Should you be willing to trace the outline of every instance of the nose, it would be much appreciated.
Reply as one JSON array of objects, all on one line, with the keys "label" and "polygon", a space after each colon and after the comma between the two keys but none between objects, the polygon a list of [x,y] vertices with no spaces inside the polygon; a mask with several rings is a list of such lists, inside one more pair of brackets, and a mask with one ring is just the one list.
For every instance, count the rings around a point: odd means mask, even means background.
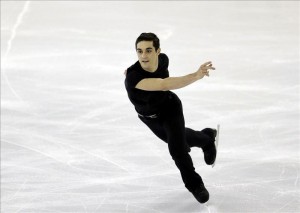
[{"label": "nose", "polygon": [[142,58],[145,58],[146,54],[144,51],[141,55]]}]

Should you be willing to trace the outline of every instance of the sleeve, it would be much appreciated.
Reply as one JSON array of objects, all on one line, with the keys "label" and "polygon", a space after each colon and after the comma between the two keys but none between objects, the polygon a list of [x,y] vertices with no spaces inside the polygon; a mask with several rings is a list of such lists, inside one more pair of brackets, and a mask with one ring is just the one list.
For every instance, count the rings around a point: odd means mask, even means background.
[{"label": "sleeve", "polygon": [[169,63],[169,59],[167,55],[163,53],[159,54],[161,55],[162,64],[162,68],[164,69],[168,69]]},{"label": "sleeve", "polygon": [[167,55],[162,53],[160,54],[161,66],[162,73],[161,74],[161,78],[165,78],[169,77],[169,72],[168,68],[169,64],[169,59]]},{"label": "sleeve", "polygon": [[126,83],[129,88],[135,88],[135,87],[140,81],[144,79],[144,77],[137,72],[133,71],[131,72],[129,72],[126,77]]}]

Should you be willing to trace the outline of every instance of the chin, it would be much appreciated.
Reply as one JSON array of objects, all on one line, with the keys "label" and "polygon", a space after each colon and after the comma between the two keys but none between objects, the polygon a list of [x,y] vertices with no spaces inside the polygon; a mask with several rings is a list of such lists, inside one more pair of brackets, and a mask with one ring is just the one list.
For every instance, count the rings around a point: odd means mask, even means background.
[{"label": "chin", "polygon": [[147,71],[149,70],[149,67],[142,66],[143,69]]},{"label": "chin", "polygon": [[141,67],[144,69],[149,69],[151,67],[147,66],[146,66],[142,64],[141,63]]}]

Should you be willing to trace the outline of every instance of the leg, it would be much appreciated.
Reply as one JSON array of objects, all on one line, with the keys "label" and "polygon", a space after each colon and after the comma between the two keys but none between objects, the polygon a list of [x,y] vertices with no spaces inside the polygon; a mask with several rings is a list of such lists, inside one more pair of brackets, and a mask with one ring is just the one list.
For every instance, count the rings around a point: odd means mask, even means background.
[{"label": "leg", "polygon": [[156,136],[162,140],[167,143],[167,136],[164,128],[163,127],[162,122],[160,118],[155,118],[153,119],[149,118],[149,119],[139,116],[140,120],[149,127],[149,128]]},{"label": "leg", "polygon": [[196,131],[189,128],[186,128],[186,134],[187,142],[190,147],[197,147],[202,148],[202,149],[204,153],[204,159],[206,163],[206,164],[211,165],[215,162],[216,156],[216,149],[214,141],[215,141],[216,134],[216,130],[211,129],[207,128],[201,131]]},{"label": "leg", "polygon": [[[196,131],[192,129],[188,128],[185,128],[186,142],[187,143],[189,147],[195,147],[202,148],[207,147],[212,144],[214,143],[214,137],[211,131],[213,130],[208,128],[201,130],[203,131]],[[167,143],[168,143],[167,138],[166,132],[163,126],[162,120],[160,119],[146,119],[139,116],[142,122],[146,124],[155,135],[163,141]]]},{"label": "leg", "polygon": [[[139,116],[142,122],[146,124],[155,135],[168,144],[169,152],[176,165],[180,171],[184,183],[186,187],[189,191],[193,191],[198,185],[202,183],[202,179],[195,171],[192,160],[189,154],[190,149],[186,141],[185,129],[184,125],[184,119],[182,111],[182,107],[180,102],[176,102],[172,107],[172,112],[168,111],[158,118],[151,119],[147,119]],[[176,103],[176,107],[174,106]]]},{"label": "leg", "polygon": [[167,134],[169,150],[172,157],[181,173],[181,175],[186,187],[194,196],[200,203],[206,203],[209,199],[209,193],[205,187],[201,177],[195,171],[192,160],[186,148],[188,145],[186,141],[186,130],[184,122],[184,118],[182,110],[181,103],[179,109],[176,114],[172,114],[165,120],[164,125]]},{"label": "leg", "polygon": [[162,123],[166,133],[168,146],[170,154],[176,165],[180,171],[183,181],[187,189],[192,192],[197,188],[203,183],[201,177],[196,172],[191,158],[188,152],[190,151],[189,145],[187,144],[184,118],[181,101],[175,94],[168,104],[169,106],[167,111],[165,111],[162,117]]},{"label": "leg", "polygon": [[185,186],[189,191],[193,191],[202,183],[202,179],[196,172],[191,158],[188,152],[189,152],[188,146],[186,142],[185,135],[184,121],[182,116],[173,115],[171,119],[165,121],[164,126],[166,133],[167,137],[167,141],[170,154],[176,165],[180,171],[182,179],[185,184]]},{"label": "leg", "polygon": [[203,148],[208,146],[214,143],[214,138],[210,137],[208,133],[207,135],[207,130],[209,130],[210,129],[205,129],[201,131],[196,131],[192,129],[188,128],[185,128],[186,138],[186,140],[188,144],[190,147],[194,147]]}]

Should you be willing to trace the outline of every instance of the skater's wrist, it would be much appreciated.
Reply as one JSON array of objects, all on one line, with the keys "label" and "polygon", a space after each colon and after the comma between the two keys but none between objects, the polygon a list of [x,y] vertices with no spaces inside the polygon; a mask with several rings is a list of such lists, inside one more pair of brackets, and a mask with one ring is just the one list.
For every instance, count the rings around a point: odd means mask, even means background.
[{"label": "skater's wrist", "polygon": [[197,71],[194,73],[193,74],[193,78],[194,76],[195,80],[199,80],[203,78],[204,76],[201,72]]}]

